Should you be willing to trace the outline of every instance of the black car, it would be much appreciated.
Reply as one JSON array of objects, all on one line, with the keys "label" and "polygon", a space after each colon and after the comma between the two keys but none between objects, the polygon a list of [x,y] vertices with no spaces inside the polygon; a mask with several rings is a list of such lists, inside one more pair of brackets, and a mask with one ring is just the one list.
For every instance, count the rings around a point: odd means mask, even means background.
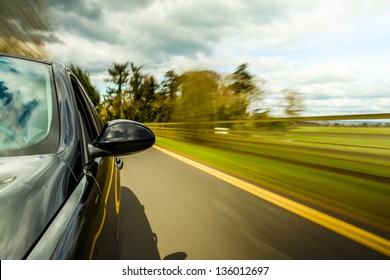
[{"label": "black car", "polygon": [[0,259],[115,259],[117,254],[120,200],[120,172],[123,162],[117,156],[130,154],[149,148],[154,144],[155,136],[151,130],[139,123],[128,120],[114,120],[103,126],[94,107],[84,89],[73,73],[62,64],[0,54]]}]

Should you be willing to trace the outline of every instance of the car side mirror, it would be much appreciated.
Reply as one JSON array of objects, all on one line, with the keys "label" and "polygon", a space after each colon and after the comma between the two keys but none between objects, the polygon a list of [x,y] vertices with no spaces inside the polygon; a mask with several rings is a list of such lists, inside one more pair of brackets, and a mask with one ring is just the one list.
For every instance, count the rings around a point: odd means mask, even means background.
[{"label": "car side mirror", "polygon": [[155,143],[155,135],[149,128],[138,122],[122,119],[114,120],[107,123],[102,130],[99,136],[88,148],[90,156],[94,158],[98,157],[126,155],[139,152],[149,148]]}]

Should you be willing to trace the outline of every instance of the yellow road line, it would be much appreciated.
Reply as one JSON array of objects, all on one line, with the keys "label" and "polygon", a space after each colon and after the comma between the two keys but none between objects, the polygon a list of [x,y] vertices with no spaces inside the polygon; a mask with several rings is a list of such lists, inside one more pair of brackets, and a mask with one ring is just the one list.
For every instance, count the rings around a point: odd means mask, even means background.
[{"label": "yellow road line", "polygon": [[188,164],[212,175],[230,184],[254,195],[270,202],[282,208],[333,231],[355,241],[381,253],[387,256],[390,256],[390,240],[386,239],[338,219],[314,209],[264,189],[260,187],[234,177],[204,165],[169,151],[157,146],[153,146],[154,148]]}]

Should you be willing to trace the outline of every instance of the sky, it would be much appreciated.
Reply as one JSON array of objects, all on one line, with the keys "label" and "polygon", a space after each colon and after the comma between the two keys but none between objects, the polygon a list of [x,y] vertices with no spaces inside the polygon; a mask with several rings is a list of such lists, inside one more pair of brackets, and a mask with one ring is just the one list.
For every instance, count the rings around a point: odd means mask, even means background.
[{"label": "sky", "polygon": [[161,79],[166,71],[173,69],[178,73],[191,70],[213,70],[223,74],[233,73],[241,63],[248,63],[250,72],[266,91],[261,107],[268,108],[273,116],[281,116],[281,103],[284,88],[300,92],[306,108],[302,115],[309,116],[378,113],[390,113],[390,0],[384,0],[258,0],[142,0],[47,0],[54,20],[55,35],[46,45],[50,58],[67,64],[72,63],[90,72],[93,83],[104,93],[106,86],[103,79],[108,77],[107,71],[113,63],[133,62],[138,66],[143,66],[143,72]]}]

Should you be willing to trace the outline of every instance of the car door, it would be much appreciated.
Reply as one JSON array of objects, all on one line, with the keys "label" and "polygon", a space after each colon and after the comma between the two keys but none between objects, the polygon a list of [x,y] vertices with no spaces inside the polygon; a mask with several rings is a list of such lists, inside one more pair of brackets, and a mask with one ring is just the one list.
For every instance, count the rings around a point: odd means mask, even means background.
[{"label": "car door", "polygon": [[113,157],[95,158],[93,159],[89,157],[87,146],[91,144],[98,136],[102,127],[96,111],[83,88],[75,77],[71,73],[69,76],[76,101],[79,115],[81,134],[81,138],[82,160],[84,164],[83,176],[86,176],[86,183],[91,184],[90,188],[94,191],[98,191],[94,207],[96,211],[91,231],[86,237],[86,245],[90,250],[79,250],[82,251],[89,252],[88,256],[84,255],[83,258],[86,257],[90,259],[111,259],[116,258],[116,251],[118,235],[118,227],[120,188],[118,160]]},{"label": "car door", "polygon": [[[61,116],[61,134],[60,141],[64,145],[57,154],[62,167],[61,180],[57,185],[58,190],[63,190],[64,202],[36,244],[27,255],[26,259],[112,259],[116,257],[117,235],[117,219],[116,210],[107,211],[107,205],[119,208],[115,203],[115,197],[120,197],[116,187],[119,183],[117,179],[119,174],[113,157],[89,157],[88,146],[97,137],[101,127],[95,111],[90,106],[89,101],[81,85],[73,75],[64,71],[63,67],[55,65],[54,70],[58,99],[59,111]],[[52,174],[54,178],[57,174]]]}]

